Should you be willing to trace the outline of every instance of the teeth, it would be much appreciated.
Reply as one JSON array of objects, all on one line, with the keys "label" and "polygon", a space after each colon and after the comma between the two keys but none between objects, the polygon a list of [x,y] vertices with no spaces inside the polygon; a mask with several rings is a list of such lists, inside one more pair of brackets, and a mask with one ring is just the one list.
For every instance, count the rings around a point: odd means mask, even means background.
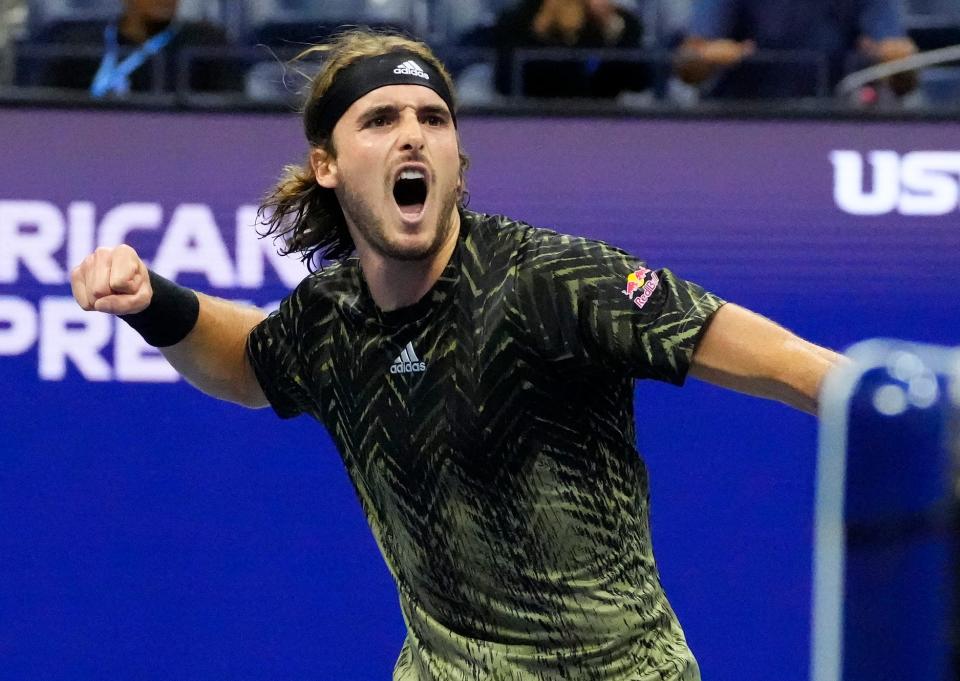
[{"label": "teeth", "polygon": [[406,180],[421,179],[425,179],[425,176],[423,172],[418,170],[403,170],[400,174],[399,179]]}]

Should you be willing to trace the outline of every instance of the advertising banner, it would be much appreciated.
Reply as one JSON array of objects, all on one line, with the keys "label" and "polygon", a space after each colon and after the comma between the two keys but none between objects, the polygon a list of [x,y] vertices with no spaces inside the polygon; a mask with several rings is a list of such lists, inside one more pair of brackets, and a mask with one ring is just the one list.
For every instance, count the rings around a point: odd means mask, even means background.
[{"label": "advertising banner", "polygon": [[[127,326],[109,316],[81,311],[70,296],[69,270],[96,247],[130,243],[159,273],[206,293],[273,309],[307,271],[256,234],[256,207],[285,164],[304,162],[307,151],[296,116],[19,109],[0,111],[3,151],[0,167],[0,493],[0,679],[93,679],[114,678],[387,679],[404,637],[396,594],[336,453],[321,426],[304,418],[282,423],[269,410],[251,411],[205,397],[189,386]],[[606,240],[775,320],[817,343],[841,350],[862,338],[883,336],[950,345],[960,344],[960,139],[949,123],[663,120],[463,117],[459,132],[472,164],[467,177],[471,209],[504,214],[541,226]],[[636,394],[638,445],[651,470],[653,534],[662,580],[707,678],[718,681],[765,677],[799,681],[808,674],[815,418],[692,381],[682,389],[642,382]]]}]

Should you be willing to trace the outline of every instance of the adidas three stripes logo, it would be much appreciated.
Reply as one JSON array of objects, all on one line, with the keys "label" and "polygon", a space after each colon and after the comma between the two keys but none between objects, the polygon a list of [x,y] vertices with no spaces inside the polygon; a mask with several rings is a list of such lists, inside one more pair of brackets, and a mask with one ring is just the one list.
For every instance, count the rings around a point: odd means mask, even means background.
[{"label": "adidas three stripes logo", "polygon": [[426,367],[425,363],[419,359],[413,347],[411,342],[408,342],[397,358],[393,362],[390,368],[390,373],[397,374],[421,372],[425,371]]},{"label": "adidas three stripes logo", "polygon": [[424,79],[429,80],[429,76],[414,60],[409,60],[398,65],[393,71],[395,74],[402,75],[413,75]]}]

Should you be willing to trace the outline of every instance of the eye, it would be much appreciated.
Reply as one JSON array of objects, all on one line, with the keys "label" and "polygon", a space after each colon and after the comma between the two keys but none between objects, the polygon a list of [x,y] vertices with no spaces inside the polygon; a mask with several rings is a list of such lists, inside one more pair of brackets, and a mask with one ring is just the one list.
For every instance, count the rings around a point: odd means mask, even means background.
[{"label": "eye", "polygon": [[426,118],[426,123],[431,126],[436,127],[444,125],[446,121],[444,117],[438,114],[428,114]]},{"label": "eye", "polygon": [[377,112],[371,112],[370,115],[362,120],[362,128],[382,128],[390,126],[396,120],[396,114],[388,110],[384,110]]}]

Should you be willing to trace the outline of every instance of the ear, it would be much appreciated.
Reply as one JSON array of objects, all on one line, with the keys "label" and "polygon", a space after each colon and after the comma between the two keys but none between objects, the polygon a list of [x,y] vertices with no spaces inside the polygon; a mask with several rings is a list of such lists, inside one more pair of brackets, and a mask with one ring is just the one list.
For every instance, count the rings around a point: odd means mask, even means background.
[{"label": "ear", "polygon": [[313,170],[315,179],[320,186],[329,189],[333,189],[339,184],[338,169],[335,157],[322,148],[313,148],[310,153],[310,163]]}]

